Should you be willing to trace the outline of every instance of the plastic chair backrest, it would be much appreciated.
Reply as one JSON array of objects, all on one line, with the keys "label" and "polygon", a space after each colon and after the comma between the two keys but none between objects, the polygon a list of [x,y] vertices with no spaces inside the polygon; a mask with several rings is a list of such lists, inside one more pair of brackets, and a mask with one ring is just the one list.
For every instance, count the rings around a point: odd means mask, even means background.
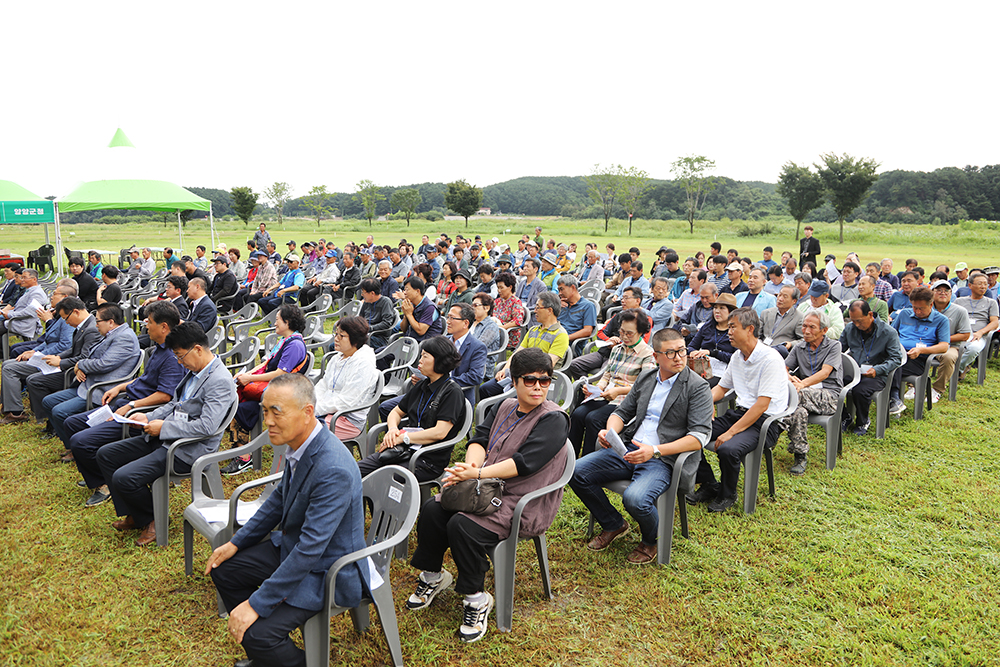
[{"label": "plastic chair backrest", "polygon": [[208,333],[209,349],[214,352],[219,346],[225,336],[225,330],[222,324],[218,324]]},{"label": "plastic chair backrest", "polygon": [[[387,542],[403,529],[408,533],[415,521],[419,506],[419,489],[414,476],[400,466],[385,466],[374,471],[362,479],[362,493],[367,505],[371,507],[371,520],[366,537],[366,545],[371,546]],[[393,549],[391,545],[370,556],[381,578],[386,579]]]}]

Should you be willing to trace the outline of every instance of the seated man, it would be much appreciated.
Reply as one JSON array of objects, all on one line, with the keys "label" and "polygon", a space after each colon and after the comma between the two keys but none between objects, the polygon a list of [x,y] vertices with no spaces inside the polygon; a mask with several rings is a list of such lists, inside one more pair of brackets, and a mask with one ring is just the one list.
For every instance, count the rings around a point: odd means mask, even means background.
[{"label": "seated man", "polygon": [[434,306],[424,295],[426,290],[426,285],[420,278],[410,277],[403,282],[403,298],[399,302],[402,313],[401,332],[419,342],[442,334],[444,330],[444,322]]},{"label": "seated man", "polygon": [[528,309],[537,301],[538,295],[548,290],[543,282],[538,278],[538,274],[541,264],[540,259],[527,257],[525,260],[524,265],[520,270],[520,277],[515,288],[515,294]]},{"label": "seated man", "polygon": [[713,319],[714,305],[718,297],[717,288],[711,282],[707,282],[700,287],[700,297],[698,301],[678,317],[673,327],[681,333],[688,343],[700,327]]},{"label": "seated man", "polygon": [[231,310],[232,301],[222,302],[225,298],[235,295],[238,289],[238,281],[235,275],[230,269],[230,261],[226,252],[216,256],[213,261],[214,274],[209,295],[209,299],[224,311]]},{"label": "seated man", "polygon": [[570,343],[576,351],[589,338],[596,328],[597,324],[597,309],[595,304],[588,299],[583,299],[579,292],[579,284],[576,277],[568,274],[557,277],[556,286],[560,298],[561,306],[559,317],[559,322],[567,332]]},{"label": "seated man", "polygon": [[860,296],[859,291],[858,280],[861,273],[860,267],[856,262],[849,261],[844,264],[841,272],[842,282],[831,286],[830,295],[837,302],[845,305]]},{"label": "seated man", "polygon": [[829,300],[829,285],[823,280],[816,279],[812,281],[808,291],[806,301],[798,306],[798,311],[804,315],[811,310],[819,310],[825,313],[830,321],[830,325],[827,335],[831,338],[838,340],[844,329],[843,313],[839,306]]},{"label": "seated man", "polygon": [[175,452],[173,467],[178,474],[187,474],[198,457],[217,451],[222,438],[224,422],[237,399],[234,380],[223,364],[208,348],[208,339],[201,327],[192,322],[183,322],[172,330],[164,342],[187,372],[178,385],[171,401],[148,413],[137,413],[131,418],[145,423],[144,434],[103,446],[98,450],[97,461],[101,476],[108,484],[117,516],[126,517],[112,523],[112,527],[118,530],[142,530],[136,546],[145,546],[156,541],[153,517],[153,500],[150,485],[165,473],[166,453],[171,442],[180,438],[197,437],[197,441],[180,446]]},{"label": "seated man", "polygon": [[118,268],[112,265],[108,265],[103,268],[102,272],[101,285],[99,285],[96,297],[96,301],[98,305],[102,305],[106,303],[116,304],[120,304],[123,294],[121,287],[118,281],[120,272]]},{"label": "seated man", "polygon": [[[642,310],[639,306],[641,298],[641,290],[637,287],[629,287],[623,294],[623,310],[619,311],[605,323],[604,327],[598,332],[597,337],[600,342],[597,351],[575,357],[566,370],[567,375],[573,380],[583,377],[601,368],[608,359],[612,347],[621,342],[619,334],[622,314],[628,310]],[[649,333],[643,339],[648,343]],[[652,328],[652,319],[647,316]]]},{"label": "seated man", "polygon": [[77,296],[87,304],[89,309],[96,306],[96,300],[98,285],[94,277],[85,271],[85,263],[82,258],[72,257],[69,261],[68,266],[73,279],[77,284]]},{"label": "seated man", "polygon": [[0,334],[8,333],[28,340],[36,338],[42,333],[44,328],[38,314],[38,307],[49,305],[49,300],[44,291],[38,284],[38,272],[34,269],[22,269],[20,276],[20,284],[24,291],[14,304],[6,307],[0,311]]},{"label": "seated man", "polygon": [[188,283],[186,276],[182,275],[169,275],[163,285],[163,291],[156,296],[150,297],[143,302],[138,312],[137,319],[142,320],[146,318],[146,309],[149,305],[158,301],[169,301],[176,307],[181,318],[184,319],[189,316],[189,307],[186,299],[186,295]]},{"label": "seated man", "polygon": [[[365,547],[361,478],[348,450],[315,417],[315,395],[311,383],[300,374],[285,374],[269,383],[261,402],[270,439],[274,445],[286,444],[290,447],[284,477],[267,500],[231,540],[214,551],[205,565],[229,614],[228,627],[234,639],[242,644],[251,665],[305,666],[305,654],[288,635],[323,608],[325,597],[325,573],[339,558]],[[343,568],[337,575],[335,605],[348,608],[357,606],[367,590],[369,573],[366,559]]]},{"label": "seated man", "polygon": [[300,301],[300,305],[306,306],[312,303],[319,295],[323,293],[324,288],[332,287],[340,279],[341,273],[340,269],[337,263],[337,253],[332,250],[326,252],[324,256],[325,264],[323,270],[319,272],[311,278],[306,279],[305,284],[301,292]]},{"label": "seated man", "polygon": [[[689,287],[678,293],[675,299],[673,311],[672,311],[674,318],[679,318],[700,300],[702,286],[708,282],[708,272],[703,269],[693,269],[687,280]],[[675,288],[674,292],[676,292],[677,283],[675,283]]]},{"label": "seated man", "polygon": [[264,296],[264,292],[276,284],[278,280],[275,267],[265,252],[255,251],[250,254],[251,269],[248,273],[248,284],[239,290],[233,304],[234,310],[239,311],[248,303],[256,303]]},{"label": "seated man", "polygon": [[746,282],[747,291],[742,291],[737,294],[737,303],[738,307],[752,307],[759,316],[766,310],[776,306],[776,300],[774,296],[762,290],[766,281],[764,272],[760,268],[755,268],[750,271],[747,283]]},{"label": "seated man", "polygon": [[[869,415],[872,398],[883,389],[888,378],[902,362],[898,333],[888,322],[876,317],[869,304],[863,300],[856,300],[849,305],[848,314],[850,319],[840,340],[842,349],[850,354],[858,364],[861,372],[859,383],[850,391],[849,398],[855,408],[855,413],[853,433],[857,435],[865,435],[870,427]],[[842,431],[847,432],[853,427],[850,415],[846,414],[841,425]]]},{"label": "seated man", "polygon": [[891,319],[894,319],[896,313],[911,306],[910,297],[911,292],[918,284],[918,277],[916,273],[912,271],[906,271],[899,277],[900,289],[892,294],[887,304]]},{"label": "seated man", "polygon": [[0,307],[13,306],[24,292],[24,290],[20,283],[20,273],[24,270],[18,265],[13,263],[9,263],[3,266],[3,273],[5,281],[0,289]]},{"label": "seated man", "polygon": [[190,310],[189,317],[184,321],[191,321],[197,323],[207,334],[213,330],[218,322],[218,313],[215,305],[207,295],[208,284],[200,278],[193,278],[188,282],[187,294],[190,300]]},{"label": "seated man", "polygon": [[305,278],[299,266],[300,260],[298,255],[291,253],[284,258],[287,269],[276,284],[265,290],[262,297],[258,302],[263,314],[268,314],[283,303],[295,303],[298,297],[298,293],[303,287]]},{"label": "seated man", "polygon": [[785,361],[790,380],[797,390],[799,402],[796,409],[789,418],[789,453],[793,453],[794,461],[789,473],[796,476],[805,474],[809,446],[807,436],[809,414],[830,415],[836,412],[843,381],[841,343],[826,336],[829,326],[829,321],[824,312],[814,310],[806,313],[802,322],[803,341],[797,343],[792,346]]},{"label": "seated man", "polygon": [[[148,310],[147,332],[153,344],[142,375],[134,380],[122,383],[105,391],[100,402],[122,416],[137,407],[157,406],[169,402],[184,372],[172,352],[165,347],[166,336],[181,322],[177,309],[168,300],[152,303]],[[70,416],[64,421],[63,428],[69,438],[68,447],[80,473],[92,493],[84,506],[91,507],[101,504],[111,497],[96,460],[97,451],[104,445],[121,440],[122,429],[120,423],[110,420],[92,427],[87,424],[88,417],[95,411],[85,411]],[[142,432],[133,428],[133,434],[137,435]]]},{"label": "seated man", "polygon": [[401,290],[400,283],[395,280],[391,275],[393,266],[391,261],[384,259],[378,262],[377,267],[377,272],[380,283],[380,293],[385,296],[391,299],[395,299],[395,294]]},{"label": "seated man", "polygon": [[988,288],[988,280],[984,274],[978,273],[969,279],[970,296],[956,299],[955,303],[966,309],[969,314],[972,333],[966,345],[964,353],[960,362],[963,375],[969,365],[985,348],[986,340],[985,336],[990,332],[997,330],[1000,313],[1000,308],[996,299],[984,298]]},{"label": "seated man", "polygon": [[[359,315],[369,323],[369,332],[378,332],[369,335],[369,345],[374,349],[379,349],[387,344],[391,329],[396,319],[396,312],[391,299],[380,294],[380,286],[378,280],[373,278],[365,278],[360,284],[362,305]],[[329,350],[333,351],[333,342],[331,341]]]},{"label": "seated man", "polygon": [[889,318],[887,303],[875,295],[875,287],[877,283],[877,279],[869,275],[864,275],[858,281],[858,286],[859,298],[865,300],[873,312],[883,321],[888,322]]},{"label": "seated man", "polygon": [[[735,503],[740,466],[743,458],[757,447],[763,422],[770,416],[784,411],[788,404],[788,374],[781,357],[774,349],[758,341],[759,317],[751,308],[739,308],[730,314],[730,339],[736,351],[719,383],[712,390],[713,403],[721,401],[730,388],[735,390],[737,406],[714,419],[709,443],[703,451],[696,481],[702,486],[686,499],[691,504],[709,502],[709,512],[723,512]],[[765,447],[773,447],[781,433],[777,420],[769,426]],[[717,481],[706,454],[709,450],[718,454],[721,481]]]},{"label": "seated man", "polygon": [[776,297],[781,288],[787,284],[784,279],[784,271],[781,265],[776,264],[767,270],[767,274],[768,280],[763,289],[763,291]]},{"label": "seated man", "polygon": [[[603,551],[618,537],[628,531],[629,525],[608,500],[602,485],[611,481],[624,480],[631,482],[622,499],[626,510],[639,524],[642,540],[625,559],[632,564],[650,563],[656,559],[658,528],[657,498],[669,487],[673,474],[682,475],[674,466],[678,454],[698,449],[707,444],[711,428],[713,405],[707,382],[687,368],[684,338],[673,329],[661,329],[651,339],[658,368],[641,374],[623,402],[608,419],[607,428],[598,434],[598,441],[604,449],[588,454],[578,461],[570,486],[602,527],[602,532],[588,543],[588,549]],[[608,446],[607,431],[619,432],[629,451],[624,458]]]},{"label": "seated man", "polygon": [[667,279],[661,276],[653,279],[650,296],[642,302],[642,308],[649,314],[652,321],[651,331],[654,332],[668,326],[672,318],[674,303],[667,297],[670,291]]},{"label": "seated man", "polygon": [[[923,374],[929,354],[944,354],[948,348],[950,337],[950,326],[948,318],[933,307],[933,295],[930,289],[925,286],[916,286],[909,294],[910,307],[895,311],[892,325],[899,335],[900,342],[906,351],[906,358],[901,368],[897,369],[893,377],[889,413],[897,416],[905,410],[905,405],[899,396],[903,377]],[[923,400],[923,396],[916,399]]]},{"label": "seated man", "polygon": [[940,279],[931,284],[933,299],[933,305],[936,310],[947,317],[949,321],[950,338],[948,350],[938,358],[939,365],[932,387],[932,401],[936,402],[941,396],[947,392],[947,385],[951,380],[955,367],[959,360],[964,344],[970,337],[972,332],[969,313],[965,308],[952,301],[952,285],[945,279]]},{"label": "seated man", "polygon": [[56,314],[56,306],[64,297],[77,297],[75,286],[69,285],[58,285],[50,297],[51,307],[40,309],[37,313],[40,319],[44,323],[45,331],[39,338],[10,345],[10,357],[19,361],[28,361],[35,351],[45,355],[63,353],[71,349],[72,343],[72,328],[67,325],[63,319]]},{"label": "seated man", "polygon": [[[98,343],[88,350],[84,351],[83,358],[77,361],[74,368],[76,385],[49,395],[42,399],[42,412],[48,415],[55,435],[61,439],[68,452],[69,438],[63,427],[67,418],[86,409],[88,393],[94,384],[118,378],[135,366],[141,353],[136,335],[130,327],[124,325],[124,314],[118,305],[106,304],[99,307],[94,314],[96,327],[102,338]],[[93,403],[99,404],[104,392],[99,390]]]},{"label": "seated man", "polygon": [[784,285],[776,298],[776,307],[765,310],[760,316],[761,320],[761,329],[757,336],[763,340],[764,344],[775,348],[783,357],[787,357],[788,351],[793,343],[802,339],[802,333],[801,326],[803,315],[794,305],[800,296],[797,288],[789,285]]},{"label": "seated man", "polygon": [[720,294],[730,293],[734,295],[748,291],[748,285],[742,280],[743,272],[743,268],[738,261],[734,261],[725,267],[727,278],[727,282],[720,289]]}]

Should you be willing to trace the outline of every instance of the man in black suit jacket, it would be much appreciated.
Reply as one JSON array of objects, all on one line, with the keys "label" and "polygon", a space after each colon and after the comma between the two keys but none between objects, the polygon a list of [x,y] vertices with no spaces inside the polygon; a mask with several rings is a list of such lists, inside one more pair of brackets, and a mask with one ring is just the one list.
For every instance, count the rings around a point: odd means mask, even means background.
[{"label": "man in black suit jacket", "polygon": [[182,259],[185,263],[185,267],[186,277],[190,280],[194,278],[201,278],[205,281],[206,285],[210,284],[211,280],[207,273],[195,265],[192,257],[186,255]]},{"label": "man in black suit jacket", "polygon": [[200,278],[194,278],[189,281],[187,293],[191,302],[188,320],[198,322],[207,334],[216,326],[218,318],[216,306],[207,295],[207,283]]},{"label": "man in black suit jacket", "polygon": [[91,309],[97,306],[96,300],[98,288],[97,282],[85,269],[85,261],[80,258],[74,257],[69,260],[69,269],[72,275],[73,280],[77,283],[78,292],[77,296]]},{"label": "man in black suit jacket", "polygon": [[[213,262],[215,273],[212,282],[212,286],[208,296],[214,303],[219,304],[220,300],[224,298],[235,294],[238,289],[238,281],[233,273],[229,269],[229,257],[225,254],[220,254],[214,258]],[[231,308],[232,302],[230,301],[225,304],[221,307],[228,309]]]}]

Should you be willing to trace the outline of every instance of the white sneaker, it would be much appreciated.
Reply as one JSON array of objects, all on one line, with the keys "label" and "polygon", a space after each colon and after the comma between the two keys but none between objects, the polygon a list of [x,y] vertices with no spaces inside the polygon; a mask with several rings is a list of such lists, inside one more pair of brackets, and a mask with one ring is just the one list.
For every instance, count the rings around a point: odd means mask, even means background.
[{"label": "white sneaker", "polygon": [[932,403],[936,403],[940,400],[941,396],[941,394],[937,391],[932,388],[931,392],[932,402]]},{"label": "white sneaker", "polygon": [[494,597],[488,593],[484,593],[486,600],[477,606],[466,603],[464,606],[464,618],[459,630],[459,635],[461,640],[466,643],[475,642],[485,636],[487,629],[488,616],[494,605]]},{"label": "white sneaker", "polygon": [[442,576],[436,582],[430,583],[425,580],[423,571],[418,577],[418,584],[415,593],[410,596],[406,602],[406,607],[411,610],[417,610],[425,608],[430,605],[436,595],[443,590],[449,587],[453,581],[453,576],[446,570],[442,570]]},{"label": "white sneaker", "polygon": [[911,400],[915,399],[915,391],[914,387],[911,386],[904,395],[904,400]]}]

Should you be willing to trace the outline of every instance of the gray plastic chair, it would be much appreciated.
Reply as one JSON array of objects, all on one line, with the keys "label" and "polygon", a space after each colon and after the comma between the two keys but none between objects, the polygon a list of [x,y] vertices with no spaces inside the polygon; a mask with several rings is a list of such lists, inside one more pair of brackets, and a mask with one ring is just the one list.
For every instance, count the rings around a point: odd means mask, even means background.
[{"label": "gray plastic chair", "polygon": [[[305,623],[302,629],[307,667],[329,667],[331,646],[330,635],[330,621],[333,616],[348,612],[358,633],[364,632],[370,624],[370,605],[374,604],[388,645],[394,667],[403,667],[403,661],[390,579],[391,550],[399,544],[405,543],[415,523],[419,509],[417,482],[412,472],[398,466],[388,466],[373,472],[362,480],[365,505],[371,507],[371,522],[366,538],[367,547],[339,558],[328,570],[326,578],[326,593],[323,609]],[[358,607],[348,609],[335,606],[336,577],[340,570],[351,564],[369,558],[384,583],[371,591],[370,597],[362,599]]]},{"label": "gray plastic chair", "polygon": [[[932,407],[932,403],[930,390],[931,386],[929,375],[934,362],[938,358],[939,354],[930,354],[927,358],[923,372],[919,375],[904,376],[902,380],[904,384],[913,384],[915,391],[914,410],[913,417],[914,421],[922,420],[923,416],[925,399],[928,412]],[[906,360],[906,356],[904,352],[903,362],[905,366]]]},{"label": "gray plastic chair", "polygon": [[415,363],[419,354],[419,344],[415,339],[404,336],[392,342],[376,354],[376,360],[389,356],[393,356],[392,368],[393,372],[387,376],[383,393],[383,397],[391,397],[400,395],[407,390],[411,373],[410,367]]},{"label": "gray plastic chair", "polygon": [[324,291],[320,293],[314,301],[307,306],[299,306],[304,313],[324,313],[329,310],[334,301],[333,296],[329,293]]},{"label": "gray plastic chair", "polygon": [[[174,458],[177,447],[208,438],[181,438],[172,442],[167,450],[164,474],[152,483],[152,492],[157,546],[166,546],[168,541],[169,489],[171,484],[176,484],[186,479],[192,479],[192,487],[195,486],[194,477],[190,474],[180,474],[173,469]],[[220,470],[218,466],[209,466],[202,472],[201,481],[206,495],[217,498],[224,497]],[[239,401],[234,400],[218,431],[210,437],[222,436],[234,418]],[[129,416],[138,411],[132,410],[125,416]],[[128,424],[123,424],[123,431],[127,428]]]},{"label": "gray plastic chair", "polygon": [[225,329],[223,325],[218,324],[206,333],[208,334],[209,350],[215,352],[221,345],[225,337]]},{"label": "gray plastic chair", "polygon": [[[948,398],[951,402],[955,402],[957,398],[957,391],[961,372],[960,361],[965,351],[965,342],[961,342],[956,346],[958,350],[958,358],[953,369],[952,375],[948,382],[949,386]],[[940,367],[940,356],[932,361],[933,368],[930,375],[932,377],[936,377]],[[930,390],[932,383],[927,383]]]},{"label": "gray plastic chair", "polygon": [[798,395],[794,386],[789,381],[787,385],[788,395],[788,406],[785,411],[771,416],[766,419],[762,426],[757,447],[744,457],[745,476],[744,481],[744,512],[751,515],[755,510],[759,483],[761,460],[763,457],[766,461],[770,497],[775,498],[775,490],[773,468],[773,454],[771,448],[766,447],[766,437],[770,427],[775,421],[790,416],[798,406]]},{"label": "gray plastic chair", "polygon": [[257,363],[257,355],[260,349],[260,341],[255,337],[246,337],[231,347],[228,351],[222,352],[217,355],[223,362],[229,372],[235,376],[240,373],[250,371]]},{"label": "gray plastic chair", "polygon": [[809,414],[807,423],[821,425],[826,431],[826,467],[829,471],[834,469],[837,457],[842,452],[843,438],[843,432],[841,426],[847,394],[852,389],[860,382],[860,368],[850,354],[842,353],[843,381],[843,386],[839,394],[837,408],[834,414],[830,415]]},{"label": "gray plastic chair", "polygon": [[[191,478],[199,478],[207,474],[206,469],[210,467],[218,468],[218,463],[243,455],[259,451],[265,446],[270,445],[273,451],[272,466],[268,476],[245,483],[236,488],[229,499],[208,494],[199,485],[192,485],[192,501],[183,512],[185,574],[189,576],[193,574],[193,537],[195,532],[205,537],[213,550],[229,541],[240,525],[237,519],[239,509],[249,507],[256,511],[270,495],[280,481],[287,451],[287,445],[272,445],[268,433],[264,432],[247,445],[206,455],[197,459],[192,467]],[[201,511],[228,507],[228,520],[223,522],[209,522]],[[248,501],[241,500],[242,495],[249,490],[264,486],[258,499]],[[228,615],[222,600],[218,598],[219,617],[224,617]]]},{"label": "gray plastic chair", "polygon": [[[693,483],[697,467],[700,461],[700,453],[696,450],[683,452],[678,455],[672,470],[670,486],[657,498],[656,504],[658,517],[657,562],[661,565],[669,565],[671,555],[675,509],[679,510],[681,522],[681,533],[685,540],[689,538],[686,502],[677,503],[678,496],[682,498],[693,490]],[[622,495],[631,482],[620,480],[603,484],[604,488],[617,494]],[[689,481],[688,488],[681,488],[683,474],[674,474],[674,471],[683,470],[686,465],[689,471],[686,477]],[[595,534],[595,519],[591,513],[587,537],[589,541]]]},{"label": "gray plastic chair", "polygon": [[334,433],[336,420],[345,415],[363,411],[367,413],[366,422],[357,436],[343,442],[350,449],[357,449],[360,454],[366,447],[368,437],[367,432],[373,424],[372,420],[372,408],[374,408],[377,420],[377,409],[380,402],[385,380],[384,374],[380,373],[370,398],[358,409],[334,412],[329,421],[329,430]]},{"label": "gray plastic chair", "polygon": [[572,477],[575,466],[576,455],[572,444],[567,440],[561,452],[566,462],[563,473],[555,483],[548,485],[524,495],[515,507],[512,520],[510,536],[496,545],[489,553],[494,565],[494,575],[496,610],[496,623],[499,631],[510,632],[512,624],[515,569],[517,543],[523,539],[529,539],[533,541],[538,560],[543,589],[549,600],[553,598],[550,582],[546,539],[545,534],[521,537],[519,533],[521,517],[528,503],[545,495],[562,490]]},{"label": "gray plastic chair", "polygon": [[127,382],[132,380],[139,376],[140,372],[146,361],[149,355],[148,349],[142,351],[131,369],[119,378],[105,381],[94,384],[87,393],[86,401],[86,410],[89,411],[94,408],[93,397],[95,390],[102,389],[109,389],[123,382]]},{"label": "gray plastic chair", "polygon": [[992,347],[993,340],[997,332],[995,330],[987,333],[985,337],[985,345],[983,350],[978,356],[977,365],[978,371],[977,380],[977,384],[981,386],[984,385],[988,361]]}]

